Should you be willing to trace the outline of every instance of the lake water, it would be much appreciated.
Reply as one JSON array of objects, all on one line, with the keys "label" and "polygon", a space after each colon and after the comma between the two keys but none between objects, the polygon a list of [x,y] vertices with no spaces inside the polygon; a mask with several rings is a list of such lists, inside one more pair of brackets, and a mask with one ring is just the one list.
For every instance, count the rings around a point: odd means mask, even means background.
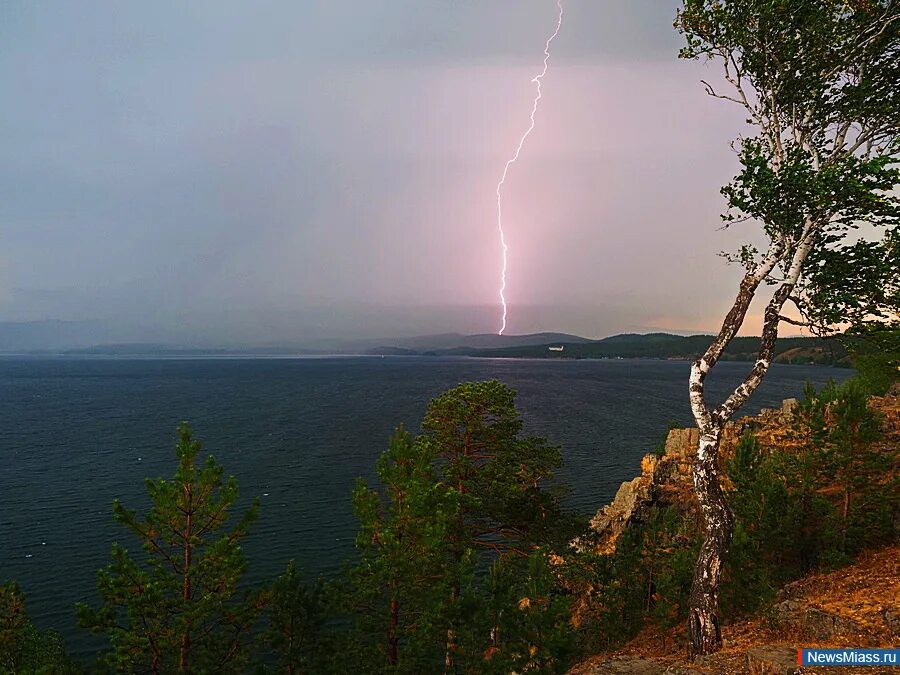
[{"label": "lake water", "polygon": [[[640,458],[662,439],[669,419],[688,426],[687,362],[643,360],[576,361],[408,357],[259,359],[0,359],[0,580],[16,579],[27,593],[30,612],[40,627],[59,629],[75,653],[84,653],[98,643],[75,627],[72,608],[76,600],[96,601],[96,570],[109,562],[110,543],[116,540],[135,551],[135,541],[111,520],[111,503],[115,497],[139,511],[148,504],[143,479],[174,473],[174,431],[180,420],[189,420],[205,447],[239,482],[243,502],[260,495],[263,510],[246,543],[251,582],[274,578],[293,557],[309,575],[332,572],[353,555],[354,521],[349,497],[357,477],[373,478],[375,461],[397,423],[417,429],[428,399],[460,382],[496,378],[515,388],[528,433],[546,436],[563,447],[564,466],[557,476],[572,489],[567,505],[587,515],[611,499],[620,483],[637,474]],[[743,413],[778,405],[783,398],[800,395],[807,379],[815,384],[847,377],[851,371],[831,368],[775,365]],[[710,396],[720,397],[740,380],[750,363],[722,363],[710,378]]]}]

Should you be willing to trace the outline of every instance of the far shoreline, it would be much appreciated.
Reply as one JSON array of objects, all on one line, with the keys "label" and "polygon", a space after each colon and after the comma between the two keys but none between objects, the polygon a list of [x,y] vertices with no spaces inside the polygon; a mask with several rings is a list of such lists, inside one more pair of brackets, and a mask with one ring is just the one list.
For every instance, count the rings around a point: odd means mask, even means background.
[{"label": "far shoreline", "polygon": [[[600,357],[588,356],[554,356],[474,354],[383,354],[361,353],[333,353],[311,354],[285,352],[281,353],[223,353],[211,352],[171,353],[137,353],[119,354],[112,352],[0,352],[0,359],[10,361],[230,361],[252,360],[269,361],[303,360],[390,359],[528,361],[541,362],[670,362],[689,363],[697,357],[607,356]],[[852,371],[850,364],[810,362],[793,362],[775,361],[772,365],[797,366],[817,366]],[[755,359],[733,358],[724,357],[721,361],[735,363],[752,363]]]}]

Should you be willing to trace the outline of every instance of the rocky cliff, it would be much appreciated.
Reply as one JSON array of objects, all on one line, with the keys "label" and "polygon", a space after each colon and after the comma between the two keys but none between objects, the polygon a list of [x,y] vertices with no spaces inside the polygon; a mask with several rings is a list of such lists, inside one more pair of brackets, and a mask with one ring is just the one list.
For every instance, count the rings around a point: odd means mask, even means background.
[{"label": "rocky cliff", "polygon": [[[630,525],[643,523],[653,507],[674,507],[685,513],[696,513],[697,506],[692,487],[691,464],[699,442],[699,431],[695,428],[677,428],[669,431],[662,455],[646,454],[641,461],[641,473],[635,478],[622,484],[611,503],[601,508],[591,520],[589,532],[573,543],[580,550],[589,550],[601,555],[608,555],[614,551],[619,537]],[[724,433],[720,460],[724,462],[729,459],[738,440],[745,430],[751,429],[763,448],[787,449],[797,442],[792,433],[792,421],[798,407],[798,401],[792,398],[784,400],[780,409],[763,409],[758,416],[746,417],[727,424]],[[900,446],[900,392],[895,391],[883,397],[872,397],[870,407],[881,414],[884,436],[880,443],[894,447]],[[729,487],[723,470],[723,487]]]},{"label": "rocky cliff", "polygon": [[[718,653],[695,662],[688,661],[682,625],[667,629],[647,624],[639,635],[619,649],[588,659],[572,669],[569,675],[635,675],[751,673],[763,674],[813,672],[796,668],[797,645],[825,647],[884,647],[900,640],[900,547],[892,547],[864,553],[851,567],[813,574],[784,586],[771,607],[761,615],[726,623],[723,628],[724,648]],[[699,522],[699,515],[692,489],[691,464],[699,441],[697,429],[674,429],[669,432],[662,454],[648,454],[642,459],[640,476],[622,484],[612,502],[599,510],[590,523],[590,531],[573,543],[577,549],[605,556],[612,554],[622,534],[629,528],[647,522],[655,508],[675,508]],[[798,443],[793,423],[799,406],[795,399],[787,399],[779,409],[762,411],[758,416],[743,418],[727,425],[722,446],[722,463],[732,456],[736,444],[744,430],[751,429],[763,449],[787,450]],[[870,398],[869,407],[880,414],[883,435],[877,444],[893,455],[900,446],[900,390],[894,390],[886,396]],[[865,669],[846,668],[848,672],[873,672]],[[588,598],[593,588],[578,589]],[[722,487],[732,489],[726,478]]]}]

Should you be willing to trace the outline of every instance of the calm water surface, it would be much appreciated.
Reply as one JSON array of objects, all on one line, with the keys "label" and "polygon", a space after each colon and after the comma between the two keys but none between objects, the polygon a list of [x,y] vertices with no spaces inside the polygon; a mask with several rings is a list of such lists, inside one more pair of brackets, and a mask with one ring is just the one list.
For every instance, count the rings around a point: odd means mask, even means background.
[{"label": "calm water surface", "polygon": [[[565,361],[408,357],[379,357],[274,359],[0,359],[0,579],[16,579],[27,593],[30,611],[39,626],[59,629],[77,654],[97,645],[74,626],[72,607],[77,600],[95,601],[95,571],[109,562],[110,545],[115,539],[134,550],[134,541],[111,520],[111,503],[116,497],[137,510],[147,505],[143,479],[174,473],[174,432],[179,420],[189,420],[205,446],[239,481],[243,502],[260,495],[263,511],[247,542],[251,582],[274,578],[293,557],[311,575],[332,572],[353,555],[354,521],[349,497],[358,476],[372,479],[374,463],[397,423],[417,430],[428,399],[462,381],[496,378],[517,389],[527,431],[562,445],[565,464],[558,477],[573,488],[568,506],[588,514],[610,499],[621,482],[637,474],[640,457],[658,443],[670,418],[688,425],[687,362],[641,360]],[[800,394],[807,379],[815,384],[846,377],[850,371],[829,368],[776,365],[743,413],[778,405],[783,398]],[[750,364],[722,363],[711,378],[710,394],[720,397],[739,380]]]}]

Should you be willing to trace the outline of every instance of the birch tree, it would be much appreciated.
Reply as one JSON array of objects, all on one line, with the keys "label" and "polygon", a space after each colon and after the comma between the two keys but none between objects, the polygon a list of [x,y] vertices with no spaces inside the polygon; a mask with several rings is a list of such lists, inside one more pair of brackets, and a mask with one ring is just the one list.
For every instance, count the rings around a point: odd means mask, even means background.
[{"label": "birch tree", "polygon": [[[705,537],[695,569],[690,604],[689,627],[694,655],[716,651],[721,645],[718,600],[722,561],[732,538],[733,519],[722,493],[718,465],[719,445],[725,423],[760,385],[770,366],[780,325],[785,322],[821,334],[869,322],[896,323],[900,302],[900,214],[898,156],[900,125],[900,2],[893,0],[685,0],[674,24],[687,40],[680,57],[710,61],[722,77],[703,84],[709,95],[743,108],[749,131],[733,143],[741,164],[738,174],[721,190],[729,206],[723,217],[726,228],[749,222],[764,235],[765,247],[744,246],[729,258],[745,270],[732,305],[707,351],[691,365],[689,392],[691,407],[701,435],[692,477],[705,525]],[[744,323],[752,300],[766,298],[758,357],[741,384],[722,402],[712,406],[704,397],[705,380]]]}]

